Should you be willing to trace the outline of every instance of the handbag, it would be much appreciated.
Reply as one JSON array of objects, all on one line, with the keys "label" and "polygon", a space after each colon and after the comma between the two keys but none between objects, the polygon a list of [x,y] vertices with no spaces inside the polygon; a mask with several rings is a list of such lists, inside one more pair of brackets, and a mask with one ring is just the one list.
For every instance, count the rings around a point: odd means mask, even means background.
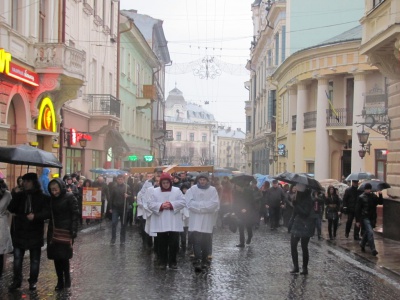
[{"label": "handbag", "polygon": [[51,243],[62,244],[70,245],[72,248],[72,236],[69,230],[64,229],[56,228],[54,222],[54,217],[52,207],[51,208],[52,219],[53,229],[53,235],[51,241]]}]

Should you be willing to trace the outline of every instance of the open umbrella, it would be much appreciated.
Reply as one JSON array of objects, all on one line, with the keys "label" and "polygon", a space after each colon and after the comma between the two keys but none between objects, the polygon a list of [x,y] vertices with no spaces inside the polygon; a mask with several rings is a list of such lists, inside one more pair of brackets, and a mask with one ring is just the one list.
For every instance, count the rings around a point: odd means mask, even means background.
[{"label": "open umbrella", "polygon": [[127,172],[122,170],[116,169],[112,169],[94,168],[96,169],[91,169],[88,171],[95,173],[110,177],[113,176],[117,176],[122,174],[123,175],[127,174]]},{"label": "open umbrella", "polygon": [[94,168],[89,170],[89,171],[93,173],[100,174],[102,174],[107,170],[103,168]]},{"label": "open umbrella", "polygon": [[273,177],[273,178],[287,183],[294,184],[302,184],[314,190],[324,191],[324,189],[318,181],[304,174],[299,173],[283,172]]},{"label": "open umbrella", "polygon": [[371,173],[365,172],[359,172],[357,173],[352,173],[346,177],[348,178],[344,179],[347,181],[358,180],[363,180],[363,179],[367,180],[374,179],[375,177],[375,175]]},{"label": "open umbrella", "polygon": [[231,179],[231,183],[235,184],[236,185],[244,187],[245,186],[249,186],[250,182],[253,180],[255,180],[254,176],[246,174],[240,174],[235,176]]},{"label": "open umbrella", "polygon": [[62,168],[62,165],[53,153],[49,152],[27,145],[15,145],[11,146],[4,146],[0,147],[0,162],[8,163],[12,164],[33,166]]},{"label": "open umbrella", "polygon": [[367,180],[362,182],[358,189],[362,191],[366,190],[365,189],[365,184],[370,183],[372,187],[372,192],[375,192],[390,188],[391,186],[387,183],[383,181],[379,180],[375,179],[377,180]]}]

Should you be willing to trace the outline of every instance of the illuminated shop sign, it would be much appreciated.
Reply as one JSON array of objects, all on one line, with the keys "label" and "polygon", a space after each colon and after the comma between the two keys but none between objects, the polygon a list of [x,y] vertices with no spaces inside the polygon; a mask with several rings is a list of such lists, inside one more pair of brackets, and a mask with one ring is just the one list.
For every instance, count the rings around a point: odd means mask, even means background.
[{"label": "illuminated shop sign", "polygon": [[40,130],[47,131],[56,132],[56,117],[53,104],[50,98],[46,97],[42,100],[39,111],[39,115],[37,123],[37,129]]},{"label": "illuminated shop sign", "polygon": [[91,141],[92,139],[91,135],[82,132],[78,132],[75,128],[71,128],[69,134],[69,145],[72,146],[76,145],[80,140],[84,138],[85,139],[88,141]]},{"label": "illuminated shop sign", "polygon": [[39,77],[37,73],[33,72],[22,67],[12,62],[12,58],[11,53],[7,52],[3,49],[0,48],[0,73],[4,73],[7,75],[20,81],[22,81],[33,86],[39,86]]}]

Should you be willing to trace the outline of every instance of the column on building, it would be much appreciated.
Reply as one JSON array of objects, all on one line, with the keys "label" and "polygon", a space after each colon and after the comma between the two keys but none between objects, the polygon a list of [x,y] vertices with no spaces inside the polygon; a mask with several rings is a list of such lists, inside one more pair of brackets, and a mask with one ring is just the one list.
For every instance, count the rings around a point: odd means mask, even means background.
[{"label": "column on building", "polygon": [[328,133],[326,129],[326,112],[328,108],[328,100],[326,94],[328,90],[328,80],[325,76],[318,79],[317,98],[316,135],[315,167],[315,179],[324,179],[329,178],[330,170],[330,159],[329,138]]},{"label": "column on building", "polygon": [[295,151],[291,153],[295,153],[297,152],[295,148],[296,146],[295,141],[292,137],[293,120],[292,116],[297,114],[296,113],[296,105],[297,91],[295,87],[291,86],[292,87],[288,87],[287,94],[288,92],[288,131],[287,144],[286,146],[289,151],[288,158],[288,160],[287,171],[291,172],[296,170],[293,169],[293,160],[295,155],[291,154],[290,151]]},{"label": "column on building", "polygon": [[364,172],[370,170],[365,170],[364,160],[360,158],[358,150],[361,149],[358,141],[358,137],[357,132],[362,131],[362,126],[357,127],[357,122],[363,122],[362,114],[362,110],[364,106],[365,94],[366,88],[365,73],[359,72],[354,74],[354,88],[353,111],[352,141],[351,166],[351,172]]},{"label": "column on building", "polygon": [[304,115],[307,99],[308,92],[307,89],[307,83],[302,82],[297,85],[297,97],[296,110],[297,114],[296,127],[296,131],[295,154],[295,172],[305,172],[304,167],[304,159],[303,155],[304,151]]}]

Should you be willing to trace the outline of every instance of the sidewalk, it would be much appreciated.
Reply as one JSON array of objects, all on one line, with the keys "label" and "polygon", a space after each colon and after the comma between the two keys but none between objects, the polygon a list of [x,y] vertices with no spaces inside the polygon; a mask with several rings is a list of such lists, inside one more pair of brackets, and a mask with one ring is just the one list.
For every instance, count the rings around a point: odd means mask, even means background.
[{"label": "sidewalk", "polygon": [[381,268],[392,273],[400,278],[400,242],[398,241],[383,238],[382,233],[374,232],[374,237],[376,249],[379,253],[375,258],[371,253],[369,246],[365,247],[366,251],[363,254],[359,245],[359,241],[355,241],[353,238],[353,231],[350,232],[349,238],[345,238],[345,228],[346,218],[344,218],[337,230],[337,235],[336,240],[329,240],[328,227],[328,221],[322,223],[322,235],[325,241],[319,241],[314,237],[313,241],[316,243],[325,242],[329,245],[336,246],[354,254],[359,257],[368,261],[376,265],[377,268]]}]

